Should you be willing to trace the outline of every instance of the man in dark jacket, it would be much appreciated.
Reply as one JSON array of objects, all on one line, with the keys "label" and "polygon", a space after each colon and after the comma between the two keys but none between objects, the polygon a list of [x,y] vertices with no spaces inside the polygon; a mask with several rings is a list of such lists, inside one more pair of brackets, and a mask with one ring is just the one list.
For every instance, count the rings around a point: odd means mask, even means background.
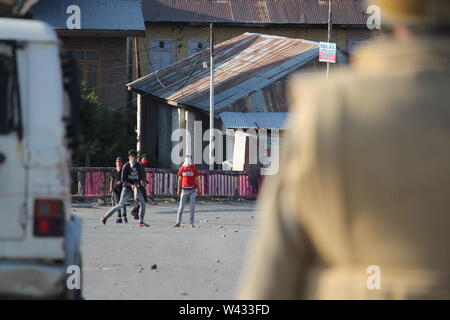
[{"label": "man in dark jacket", "polygon": [[[146,177],[146,173],[145,168],[147,168],[149,163],[147,154],[144,154],[140,159],[139,161],[142,165],[143,174],[145,182],[145,184],[140,186],[139,188],[143,196],[145,203],[147,202],[146,186],[147,182],[145,178]],[[139,214],[138,214],[140,206],[139,203],[132,209],[132,210],[130,214],[137,220],[139,219]]]},{"label": "man in dark jacket", "polygon": [[128,200],[134,193],[135,197],[140,204],[139,213],[139,217],[140,221],[139,226],[149,226],[144,222],[145,210],[145,201],[141,191],[139,187],[145,185],[145,175],[143,174],[145,171],[142,166],[137,160],[137,152],[134,150],[130,150],[128,154],[129,156],[129,161],[123,166],[121,178],[123,186],[120,199],[119,204],[110,209],[101,219],[101,223],[106,224],[107,219],[111,216],[117,211],[123,208]]},{"label": "man in dark jacket", "polygon": [[[121,157],[116,157],[115,168],[112,169],[109,189],[109,193],[111,193],[112,203],[113,208],[119,203],[123,186],[121,178],[122,169],[123,165]],[[128,223],[126,212],[126,208],[124,205],[123,209],[119,210],[118,215],[118,219],[117,217],[116,223]],[[123,215],[123,220],[121,219]]]}]

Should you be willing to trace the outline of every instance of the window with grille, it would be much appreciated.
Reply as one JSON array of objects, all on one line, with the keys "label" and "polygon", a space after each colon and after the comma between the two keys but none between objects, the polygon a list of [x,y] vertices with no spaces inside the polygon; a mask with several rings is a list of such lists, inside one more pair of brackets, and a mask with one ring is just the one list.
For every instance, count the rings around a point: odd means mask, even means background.
[{"label": "window with grille", "polygon": [[210,46],[209,41],[205,39],[190,39],[189,42],[188,55],[191,56],[201,51],[209,48]]}]

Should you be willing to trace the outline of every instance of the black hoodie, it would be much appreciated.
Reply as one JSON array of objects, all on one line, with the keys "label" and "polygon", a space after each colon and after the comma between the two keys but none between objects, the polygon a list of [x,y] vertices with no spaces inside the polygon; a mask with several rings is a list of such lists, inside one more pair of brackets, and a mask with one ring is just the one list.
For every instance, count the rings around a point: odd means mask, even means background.
[{"label": "black hoodie", "polygon": [[145,170],[143,166],[143,165],[138,162],[133,166],[135,167],[131,167],[129,162],[128,162],[123,166],[121,179],[124,185],[124,187],[126,187],[130,188],[130,185],[139,185],[141,180],[145,180]]}]

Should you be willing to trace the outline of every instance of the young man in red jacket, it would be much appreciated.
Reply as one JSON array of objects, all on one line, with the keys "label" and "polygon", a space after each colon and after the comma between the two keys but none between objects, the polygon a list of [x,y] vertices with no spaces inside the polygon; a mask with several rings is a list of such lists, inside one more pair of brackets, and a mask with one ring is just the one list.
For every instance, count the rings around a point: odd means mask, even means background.
[{"label": "young man in red jacket", "polygon": [[194,216],[195,208],[196,192],[200,193],[199,192],[199,183],[198,179],[199,175],[198,169],[192,163],[192,159],[190,155],[186,155],[185,160],[183,164],[180,168],[178,172],[178,182],[177,195],[181,195],[180,199],[180,203],[178,211],[176,225],[175,223],[174,227],[179,227],[182,219],[182,215],[184,207],[188,199],[190,202],[190,227],[193,228],[194,226]]}]

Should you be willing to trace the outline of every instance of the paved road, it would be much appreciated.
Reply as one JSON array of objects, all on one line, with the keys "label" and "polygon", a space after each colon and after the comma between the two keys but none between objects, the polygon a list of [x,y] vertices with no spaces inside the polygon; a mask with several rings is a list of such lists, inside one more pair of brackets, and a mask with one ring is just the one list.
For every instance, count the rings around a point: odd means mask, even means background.
[{"label": "paved road", "polygon": [[[176,229],[171,226],[175,223],[177,204],[168,202],[147,206],[146,222],[150,224],[150,228],[140,228],[132,217],[127,225],[115,224],[115,218],[111,217],[105,226],[100,223],[99,218],[109,207],[90,203],[73,204],[74,213],[83,219],[82,255],[84,276],[83,281],[84,295],[85,299],[233,299],[248,243],[249,237],[254,229],[256,217],[254,209],[256,203],[250,202],[198,202],[196,210],[196,229],[188,228],[188,211],[184,212],[182,228]],[[152,265],[156,265],[156,270],[152,270]]]}]

